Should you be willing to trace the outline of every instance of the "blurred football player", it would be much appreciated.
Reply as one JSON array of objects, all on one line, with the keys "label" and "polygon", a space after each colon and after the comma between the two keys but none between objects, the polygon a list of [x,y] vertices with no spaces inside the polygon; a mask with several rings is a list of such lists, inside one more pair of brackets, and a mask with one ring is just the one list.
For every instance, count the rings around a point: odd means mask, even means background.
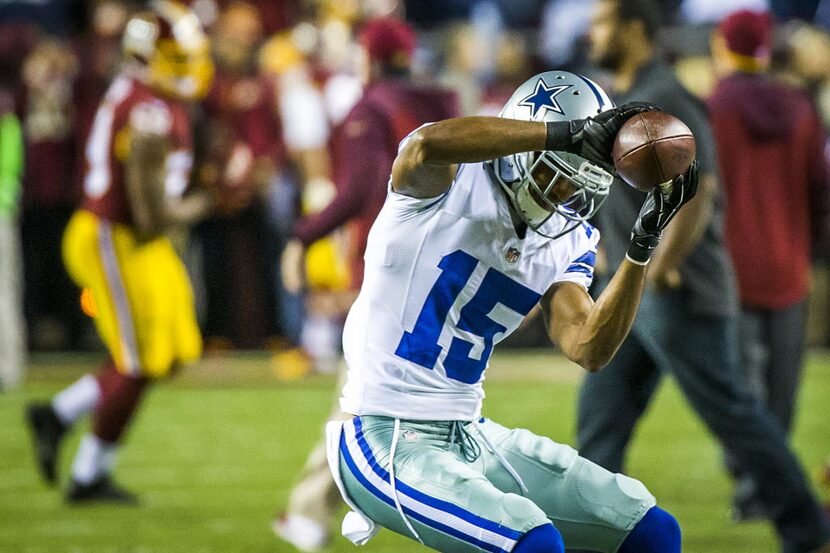
[{"label": "blurred football player", "polygon": [[208,212],[213,198],[203,190],[184,196],[192,163],[190,126],[185,102],[205,96],[213,74],[207,40],[195,15],[181,4],[168,0],[151,2],[152,11],[135,15],[128,21],[123,38],[125,65],[111,84],[97,112],[86,148],[83,202],[65,231],[63,246],[65,264],[74,280],[85,290],[83,306],[94,316],[96,327],[111,356],[96,376],[87,375],[55,396],[49,404],[29,405],[27,415],[34,434],[38,465],[46,482],[55,483],[58,447],[66,431],[84,414],[92,411],[92,430],[82,439],[72,467],[72,479],[66,497],[69,502],[92,501],[134,502],[136,496],[114,484],[111,478],[116,452],[121,438],[148,385],[179,367],[200,357],[201,339],[195,318],[192,292],[184,267],[164,233],[171,225],[191,223]]},{"label": "blurred football player", "polygon": [[[446,119],[458,114],[456,95],[445,89],[412,83],[409,75],[416,41],[415,33],[405,22],[392,18],[377,18],[367,22],[360,31],[362,77],[366,84],[364,94],[341,124],[335,128],[331,145],[336,191],[335,197],[322,212],[301,218],[294,226],[292,240],[287,244],[282,262],[285,287],[296,292],[303,286],[302,260],[308,246],[349,222],[353,230],[350,254],[352,285],[349,300],[355,298],[364,274],[363,261],[369,230],[382,207],[387,194],[387,183],[399,142],[410,132],[427,121]],[[309,455],[298,482],[291,491],[286,512],[274,521],[274,531],[300,550],[311,551],[324,546],[329,540],[329,529],[341,502],[326,461],[325,444],[322,439]],[[342,418],[339,407],[335,404],[331,416]]]},{"label": "blurred football player", "polygon": [[632,325],[644,286],[649,258],[666,225],[697,190],[697,164],[673,181],[671,193],[649,193],[633,228],[626,258],[605,293],[594,302],[586,291],[592,280],[599,232],[586,221],[598,211],[613,181],[610,152],[616,133],[627,118],[653,107],[638,103],[615,107],[597,84],[579,75],[554,70],[534,76],[517,89],[498,117],[467,117],[423,125],[402,142],[392,170],[386,201],[368,236],[363,286],[348,316],[343,338],[348,373],[341,400],[341,409],[355,417],[327,425],[329,465],[344,499],[353,510],[343,520],[343,534],[356,543],[365,543],[381,525],[439,551],[564,552],[565,548],[604,552],[679,553],[680,527],[639,481],[606,470],[580,457],[574,449],[522,429],[510,429],[481,416],[485,372],[495,343],[512,333],[535,305],[541,304],[551,338],[571,360],[593,373],[609,362]]}]

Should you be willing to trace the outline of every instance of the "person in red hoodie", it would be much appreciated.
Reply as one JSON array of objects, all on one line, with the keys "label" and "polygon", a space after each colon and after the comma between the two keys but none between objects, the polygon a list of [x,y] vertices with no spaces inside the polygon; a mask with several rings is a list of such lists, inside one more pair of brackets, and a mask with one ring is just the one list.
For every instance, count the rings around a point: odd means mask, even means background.
[{"label": "person in red hoodie", "polygon": [[[819,118],[809,98],[799,90],[776,81],[769,74],[772,21],[767,13],[741,10],[726,17],[712,36],[712,52],[721,78],[708,102],[719,155],[721,173],[728,199],[725,214],[726,243],[734,262],[742,305],[739,325],[742,368],[747,389],[765,402],[786,431],[791,427],[803,361],[808,292],[810,285],[811,256],[827,222],[830,175],[824,152],[826,138]],[[757,499],[755,482],[739,472],[727,454],[727,465],[738,480],[732,507],[734,519],[743,520],[767,516]]]},{"label": "person in red hoodie", "polygon": [[[390,18],[372,19],[364,25],[359,36],[364,56],[363,78],[366,83],[363,95],[343,122],[332,131],[331,152],[336,193],[332,201],[323,211],[305,216],[296,222],[281,261],[284,285],[289,292],[298,292],[304,284],[303,255],[306,247],[348,222],[353,228],[349,259],[355,296],[363,277],[363,257],[369,230],[382,207],[387,195],[387,183],[400,141],[408,134],[423,124],[458,116],[458,103],[455,94],[442,88],[414,85],[409,77],[410,61],[417,41],[413,30],[403,21]],[[302,551],[312,551],[323,547],[329,541],[329,528],[341,501],[326,461],[325,442],[322,438],[310,455],[297,483],[291,491],[287,510],[274,521],[273,527],[276,534]],[[329,419],[342,418],[338,404]]]}]

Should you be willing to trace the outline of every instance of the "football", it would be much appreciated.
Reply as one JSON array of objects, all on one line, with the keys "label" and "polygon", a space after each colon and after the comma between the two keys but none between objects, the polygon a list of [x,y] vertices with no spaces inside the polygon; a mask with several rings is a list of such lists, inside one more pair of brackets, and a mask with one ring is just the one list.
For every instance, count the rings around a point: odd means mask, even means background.
[{"label": "football", "polygon": [[652,111],[638,114],[626,121],[616,136],[612,151],[614,164],[621,178],[632,187],[644,192],[648,192],[658,185],[672,180],[686,171],[695,157],[696,151],[695,139],[690,130],[681,120],[665,112],[659,111]]}]

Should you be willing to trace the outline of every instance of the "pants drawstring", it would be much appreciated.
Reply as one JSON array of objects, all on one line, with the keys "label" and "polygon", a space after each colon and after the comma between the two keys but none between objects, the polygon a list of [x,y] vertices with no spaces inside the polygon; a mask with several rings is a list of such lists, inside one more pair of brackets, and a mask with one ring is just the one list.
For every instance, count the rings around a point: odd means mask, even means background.
[{"label": "pants drawstring", "polygon": [[417,541],[424,545],[424,543],[408,519],[399,500],[396,483],[394,468],[394,459],[400,432],[400,419],[395,418],[394,427],[389,459],[389,475],[390,483],[396,508],[406,526]]},{"label": "pants drawstring", "polygon": [[529,492],[522,479],[518,473],[502,454],[495,448],[480,427],[477,420],[472,422],[478,434],[482,439],[489,452],[493,454],[502,466],[511,476],[515,480],[522,492],[522,494],[526,496]]},{"label": "pants drawstring", "polygon": [[466,430],[464,421],[450,421],[450,428],[448,438],[449,444],[457,444],[462,455],[467,462],[471,463],[477,460],[481,453],[481,449],[475,438]]}]

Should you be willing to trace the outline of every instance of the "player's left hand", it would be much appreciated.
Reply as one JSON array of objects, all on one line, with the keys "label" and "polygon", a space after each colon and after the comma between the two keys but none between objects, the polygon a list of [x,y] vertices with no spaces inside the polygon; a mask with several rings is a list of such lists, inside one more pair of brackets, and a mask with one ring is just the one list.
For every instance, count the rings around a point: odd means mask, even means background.
[{"label": "player's left hand", "polygon": [[610,173],[614,171],[612,156],[612,152],[614,141],[619,130],[628,119],[640,113],[660,110],[656,106],[643,102],[631,102],[616,107],[583,120],[571,120],[571,130],[572,138],[575,148],[572,152],[606,168]]},{"label": "player's left hand", "polygon": [[628,251],[628,257],[635,261],[642,263],[647,262],[660,240],[663,231],[669,223],[684,205],[693,198],[697,191],[699,174],[698,167],[698,161],[694,160],[685,174],[679,176],[664,185],[655,187],[649,194],[642,207],[631,234],[631,244]]}]

